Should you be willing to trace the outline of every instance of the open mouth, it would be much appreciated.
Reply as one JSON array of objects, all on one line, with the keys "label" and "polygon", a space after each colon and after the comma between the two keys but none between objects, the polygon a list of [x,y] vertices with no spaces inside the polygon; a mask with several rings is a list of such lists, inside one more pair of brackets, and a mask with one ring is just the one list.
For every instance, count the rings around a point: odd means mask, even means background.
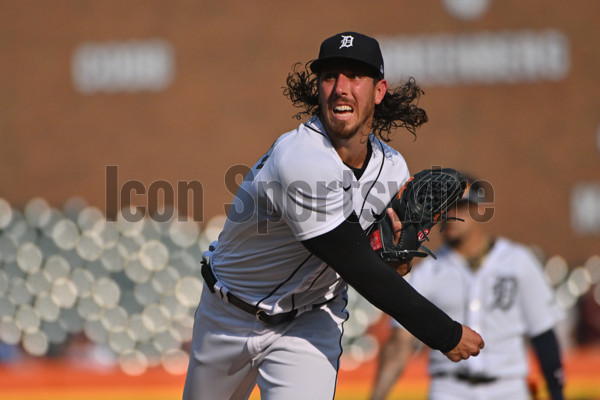
[{"label": "open mouth", "polygon": [[348,105],[339,105],[335,107],[334,107],[333,111],[335,115],[344,116],[351,115],[353,112],[354,111],[352,107]]}]

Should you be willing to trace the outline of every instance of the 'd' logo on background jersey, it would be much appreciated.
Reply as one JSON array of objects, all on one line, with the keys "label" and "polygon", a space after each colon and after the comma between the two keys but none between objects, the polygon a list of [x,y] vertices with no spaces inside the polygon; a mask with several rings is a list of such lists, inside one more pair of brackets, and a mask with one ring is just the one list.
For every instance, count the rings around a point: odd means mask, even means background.
[{"label": "'d' logo on background jersey", "polygon": [[492,310],[498,308],[503,310],[507,310],[511,308],[514,303],[516,297],[517,289],[517,279],[514,277],[498,277],[493,287],[493,294],[494,298],[491,307]]},{"label": "'d' logo on background jersey", "polygon": [[353,46],[353,40],[354,40],[353,36],[346,36],[342,35],[341,45],[340,45],[339,49],[346,47],[348,48]]}]

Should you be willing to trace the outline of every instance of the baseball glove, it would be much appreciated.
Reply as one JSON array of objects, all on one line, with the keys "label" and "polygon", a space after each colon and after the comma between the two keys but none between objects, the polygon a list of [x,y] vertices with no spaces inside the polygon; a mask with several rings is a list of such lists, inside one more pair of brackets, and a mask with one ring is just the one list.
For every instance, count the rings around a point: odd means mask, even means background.
[{"label": "baseball glove", "polygon": [[[381,215],[377,217],[376,222],[366,231],[372,248],[379,253],[382,259],[387,262],[407,262],[416,257],[436,256],[421,242],[428,240],[428,234],[433,226],[442,221],[442,230],[447,220],[446,212],[463,196],[467,182],[461,173],[451,168],[442,168],[438,167],[421,171],[409,179],[394,197]],[[402,223],[402,228],[399,240],[395,244],[392,222],[386,210],[390,207],[395,211]]]}]

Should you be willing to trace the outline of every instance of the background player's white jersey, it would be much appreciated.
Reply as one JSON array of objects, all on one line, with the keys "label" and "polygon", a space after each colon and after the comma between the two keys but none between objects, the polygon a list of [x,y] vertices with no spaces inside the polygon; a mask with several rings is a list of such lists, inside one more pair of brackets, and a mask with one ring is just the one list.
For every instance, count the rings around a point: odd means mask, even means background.
[{"label": "background player's white jersey", "polygon": [[408,279],[412,286],[444,311],[452,318],[473,328],[485,339],[485,347],[478,356],[454,364],[439,352],[430,352],[429,370],[432,375],[442,372],[462,371],[466,368],[469,374],[478,374],[500,378],[525,377],[529,371],[526,348],[526,337],[532,337],[551,329],[562,316],[562,312],[555,299],[553,290],[546,280],[540,263],[526,247],[503,238],[499,238],[475,274],[458,253],[446,246],[436,254],[438,259],[427,259],[413,269]]},{"label": "background player's white jersey", "polygon": [[364,230],[374,222],[374,214],[381,214],[392,197],[410,176],[404,159],[397,151],[370,135],[372,155],[362,176],[358,181],[352,172],[340,159],[318,118],[314,117],[297,129],[280,136],[268,152],[253,167],[238,190],[223,230],[219,236],[217,248],[211,256],[213,270],[221,283],[234,294],[248,303],[257,304],[270,315],[296,309],[301,312],[315,304],[329,300],[341,292],[345,284],[336,272],[306,250],[300,242],[331,231],[355,211]]}]

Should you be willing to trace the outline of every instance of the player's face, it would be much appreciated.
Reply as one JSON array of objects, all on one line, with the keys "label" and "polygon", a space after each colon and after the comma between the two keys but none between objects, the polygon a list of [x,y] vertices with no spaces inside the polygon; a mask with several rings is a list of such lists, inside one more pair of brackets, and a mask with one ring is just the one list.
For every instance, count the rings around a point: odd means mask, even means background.
[{"label": "player's face", "polygon": [[[443,231],[443,236],[446,242],[451,246],[455,247],[462,243],[469,234],[471,230],[471,226],[474,222],[470,216],[470,205],[467,203],[459,203],[459,205],[448,210],[447,215],[449,219]],[[461,220],[455,220],[454,218],[457,218]]]},{"label": "player's face", "polygon": [[321,120],[328,134],[338,139],[347,139],[357,134],[365,135],[370,134],[375,105],[381,102],[387,89],[387,82],[383,80],[376,81],[371,75],[369,70],[362,64],[336,61],[332,61],[323,66],[319,78],[319,103],[321,107]]}]

